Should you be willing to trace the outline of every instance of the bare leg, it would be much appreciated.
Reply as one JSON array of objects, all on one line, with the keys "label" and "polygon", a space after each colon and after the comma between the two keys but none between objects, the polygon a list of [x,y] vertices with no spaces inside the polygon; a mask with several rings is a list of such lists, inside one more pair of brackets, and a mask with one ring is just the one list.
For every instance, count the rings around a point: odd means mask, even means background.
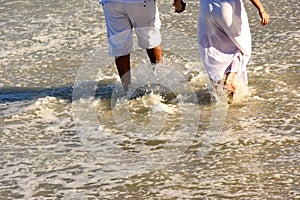
[{"label": "bare leg", "polygon": [[162,50],[161,45],[158,45],[158,46],[151,49],[147,49],[147,53],[150,60],[152,64],[154,64],[158,63],[162,61]]},{"label": "bare leg", "polygon": [[225,79],[224,85],[227,91],[230,91],[235,92],[235,87],[234,83],[237,73],[235,72],[230,72],[226,74]]},{"label": "bare leg", "polygon": [[122,84],[125,91],[128,91],[128,87],[131,82],[130,65],[130,54],[128,54],[128,55],[116,57],[115,60],[116,65],[118,70],[119,75],[121,79]]},{"label": "bare leg", "polygon": [[234,83],[237,73],[235,72],[230,72],[226,74],[225,79],[224,85],[227,93],[228,101],[229,104],[232,103],[234,94],[235,92],[235,88],[236,90]]},{"label": "bare leg", "polygon": [[[118,70],[119,75],[121,79],[123,87],[125,91],[128,91],[128,87],[131,82],[130,65],[130,54],[128,54],[128,55],[116,57],[115,60],[116,65]],[[151,49],[147,49],[147,53],[150,60],[153,65],[162,61],[162,50],[161,45],[158,46]]]}]

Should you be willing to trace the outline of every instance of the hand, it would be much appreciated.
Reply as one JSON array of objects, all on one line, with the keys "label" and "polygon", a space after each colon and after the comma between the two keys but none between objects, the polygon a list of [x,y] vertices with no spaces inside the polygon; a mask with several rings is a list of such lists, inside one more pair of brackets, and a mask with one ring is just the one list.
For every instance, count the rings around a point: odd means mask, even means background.
[{"label": "hand", "polygon": [[175,11],[176,13],[180,13],[184,11],[186,6],[186,3],[183,2],[183,0],[174,0],[173,6],[175,7]]},{"label": "hand", "polygon": [[264,10],[261,12],[259,12],[261,19],[261,24],[264,25],[268,24],[269,20],[269,16],[267,12]]}]

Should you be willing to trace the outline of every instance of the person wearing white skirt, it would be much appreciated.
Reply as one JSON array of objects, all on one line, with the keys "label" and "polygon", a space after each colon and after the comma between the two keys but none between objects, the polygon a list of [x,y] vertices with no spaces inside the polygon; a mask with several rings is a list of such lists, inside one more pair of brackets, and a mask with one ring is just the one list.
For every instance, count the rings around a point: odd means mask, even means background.
[{"label": "person wearing white skirt", "polygon": [[[216,86],[220,86],[224,77],[224,85],[228,95],[232,98],[236,91],[236,82],[243,82],[246,86],[248,82],[246,67],[251,55],[251,36],[248,19],[242,0],[200,0],[200,5],[198,19],[198,39],[201,57],[205,68],[211,80]],[[262,25],[266,25],[269,21],[269,17],[260,0],[251,0],[252,4],[258,9]]]}]

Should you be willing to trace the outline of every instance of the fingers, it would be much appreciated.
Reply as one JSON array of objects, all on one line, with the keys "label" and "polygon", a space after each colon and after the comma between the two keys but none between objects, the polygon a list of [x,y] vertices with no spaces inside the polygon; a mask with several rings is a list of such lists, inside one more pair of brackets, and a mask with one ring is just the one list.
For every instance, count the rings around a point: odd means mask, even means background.
[{"label": "fingers", "polygon": [[264,25],[268,24],[269,22],[269,14],[268,16],[267,12],[264,12],[260,14],[261,16],[261,24]]},{"label": "fingers", "polygon": [[262,18],[261,23],[263,25],[267,25],[269,22],[269,18],[267,16],[266,18]]}]

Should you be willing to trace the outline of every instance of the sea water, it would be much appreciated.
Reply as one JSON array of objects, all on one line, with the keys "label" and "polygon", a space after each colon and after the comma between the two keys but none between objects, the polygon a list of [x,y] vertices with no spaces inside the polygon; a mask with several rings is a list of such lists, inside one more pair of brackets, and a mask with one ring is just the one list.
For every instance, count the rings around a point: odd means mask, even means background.
[{"label": "sea water", "polygon": [[98,1],[5,1],[1,2],[0,69],[0,151],[0,195],[1,199],[226,199],[300,199],[299,181],[300,177],[299,79],[299,36],[299,11],[300,5],[298,1],[277,1],[263,2],[270,15],[270,24],[262,28],[256,9],[250,3],[245,1],[252,34],[253,52],[248,68],[250,96],[229,106],[221,99],[216,99],[212,91],[198,55],[196,25],[199,1],[187,1],[187,10],[181,14],[175,13],[169,1],[157,1],[161,17],[164,54],[164,63],[156,66],[150,65],[144,51],[136,47],[132,54],[133,78],[131,93],[124,95],[112,57],[108,56],[104,16]]}]

